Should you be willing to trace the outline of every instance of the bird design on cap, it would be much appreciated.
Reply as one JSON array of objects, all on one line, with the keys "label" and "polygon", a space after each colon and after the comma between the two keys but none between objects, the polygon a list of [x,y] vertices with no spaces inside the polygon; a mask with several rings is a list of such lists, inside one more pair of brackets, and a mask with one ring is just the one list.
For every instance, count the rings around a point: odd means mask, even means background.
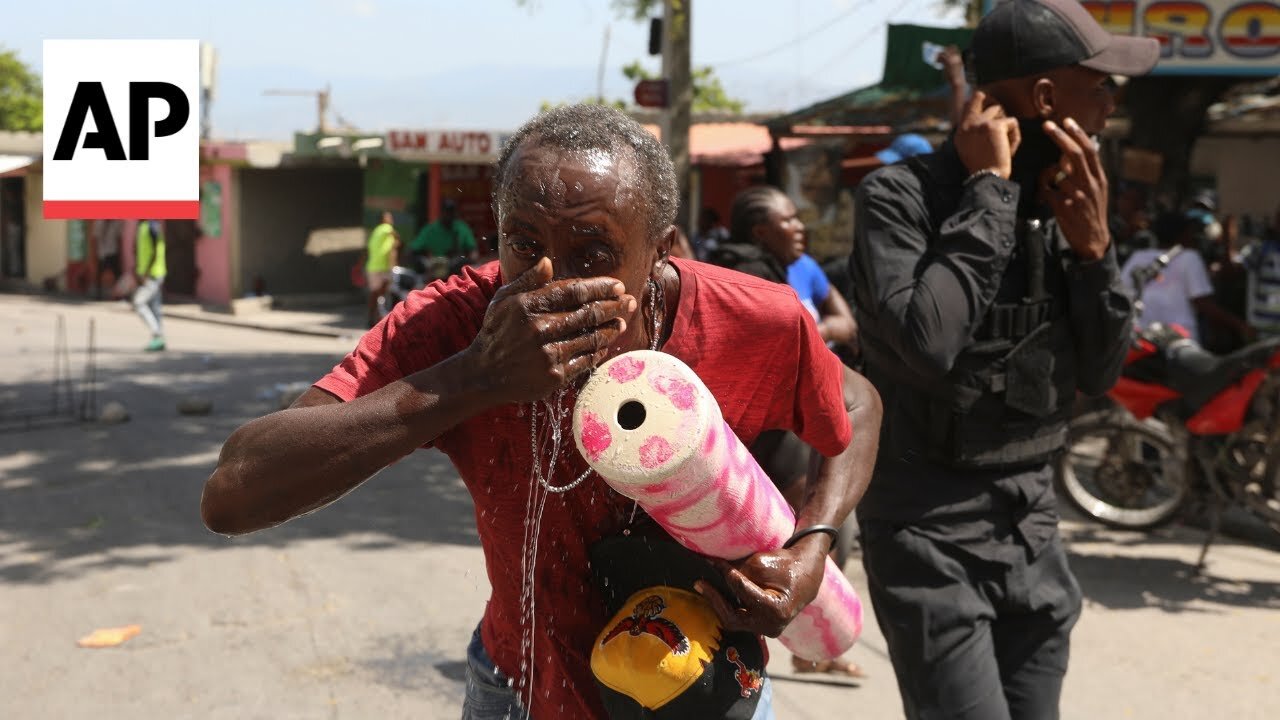
[{"label": "bird design on cap", "polygon": [[676,624],[660,616],[667,606],[659,595],[649,595],[635,605],[630,616],[620,621],[601,641],[602,647],[615,637],[627,633],[635,637],[646,634],[656,637],[669,647],[674,654],[683,655],[689,652],[690,646],[688,639]]},{"label": "bird design on cap", "polygon": [[738,667],[733,674],[741,689],[741,696],[748,699],[753,691],[758,692],[762,689],[763,679],[760,671],[747,668],[741,660],[736,647],[728,647],[725,658]]}]

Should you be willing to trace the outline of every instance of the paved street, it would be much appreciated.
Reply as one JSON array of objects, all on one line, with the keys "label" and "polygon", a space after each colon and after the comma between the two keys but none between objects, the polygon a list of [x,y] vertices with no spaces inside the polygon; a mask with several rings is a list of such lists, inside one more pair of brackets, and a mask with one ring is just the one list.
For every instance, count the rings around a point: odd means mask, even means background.
[{"label": "paved street", "polygon": [[[82,304],[0,294],[0,428],[21,409],[50,405],[56,315],[65,316],[74,377],[82,376],[88,319],[97,319],[100,401],[124,402],[133,420],[121,425],[63,424],[0,434],[0,718],[455,718],[459,715],[463,652],[488,592],[467,494],[442,454],[425,451],[397,464],[330,508],[274,530],[234,541],[208,533],[198,520],[198,497],[224,439],[243,420],[275,409],[273,387],[322,375],[354,340],[294,335],[177,319],[169,321],[170,351],[148,356],[139,351],[147,338],[140,321],[118,304]],[[1063,706],[1065,718],[1272,718],[1280,695],[1280,552],[1227,538],[1212,550],[1207,577],[1194,575],[1200,531],[1180,527],[1151,536],[1107,531],[1069,519],[1063,527],[1086,598],[1085,614],[1077,628]],[[855,685],[789,679],[787,653],[773,646],[778,718],[900,718],[901,714],[882,639],[869,612],[867,632],[851,655],[870,675]],[[76,648],[76,640],[98,627],[141,624],[142,633],[118,649]],[[214,400],[208,417],[183,417],[174,410],[178,399],[192,392]],[[850,577],[861,586],[861,570],[851,563]]]}]

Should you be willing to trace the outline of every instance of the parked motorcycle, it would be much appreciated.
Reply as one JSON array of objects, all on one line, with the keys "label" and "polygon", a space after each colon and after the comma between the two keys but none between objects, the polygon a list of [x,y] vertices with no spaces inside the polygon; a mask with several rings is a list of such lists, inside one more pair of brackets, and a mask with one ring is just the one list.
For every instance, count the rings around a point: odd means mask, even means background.
[{"label": "parked motorcycle", "polygon": [[379,319],[385,317],[398,303],[402,301],[413,291],[424,288],[431,282],[447,278],[454,271],[449,259],[436,257],[414,258],[415,268],[396,266],[391,269],[391,280],[386,291],[378,300]]},{"label": "parked motorcycle", "polygon": [[[1061,494],[1081,512],[1107,525],[1127,529],[1150,529],[1171,521],[1188,504],[1195,503],[1209,510],[1210,526],[1197,563],[1201,567],[1220,526],[1222,510],[1238,504],[1280,533],[1280,337],[1259,341],[1228,355],[1215,355],[1200,347],[1184,329],[1157,324],[1137,333],[1118,381],[1101,406],[1084,403],[1071,421],[1067,450],[1057,460],[1057,477]],[[1147,267],[1138,269],[1133,277],[1139,299],[1145,286],[1160,274],[1183,249],[1176,245]]]},{"label": "parked motorcycle", "polygon": [[1150,529],[1168,522],[1190,503],[1199,503],[1210,511],[1210,530],[1200,554],[1200,565],[1217,533],[1223,508],[1239,504],[1280,533],[1280,337],[1258,342],[1234,353],[1220,356],[1207,352],[1178,328],[1155,325],[1139,334],[1126,359],[1122,376],[1108,396],[1113,403],[1078,414],[1070,424],[1068,449],[1058,460],[1057,474],[1063,496],[1081,512],[1110,526],[1129,529]]}]

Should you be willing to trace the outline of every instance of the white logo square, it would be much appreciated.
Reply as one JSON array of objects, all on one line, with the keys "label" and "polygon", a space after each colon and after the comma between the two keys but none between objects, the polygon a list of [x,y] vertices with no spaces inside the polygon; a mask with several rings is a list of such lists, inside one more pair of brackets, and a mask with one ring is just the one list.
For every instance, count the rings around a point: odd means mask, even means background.
[{"label": "white logo square", "polygon": [[45,40],[43,45],[44,125],[44,217],[51,219],[199,219],[200,46],[198,40]]}]

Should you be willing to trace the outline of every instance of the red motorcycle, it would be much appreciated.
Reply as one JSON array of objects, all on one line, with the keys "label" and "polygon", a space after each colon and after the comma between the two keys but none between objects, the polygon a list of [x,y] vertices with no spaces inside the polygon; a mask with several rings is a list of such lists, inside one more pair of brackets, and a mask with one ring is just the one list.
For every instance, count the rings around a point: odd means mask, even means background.
[{"label": "red motorcycle", "polygon": [[1232,354],[1219,356],[1207,352],[1179,328],[1156,325],[1139,333],[1127,357],[1121,377],[1103,407],[1090,407],[1077,414],[1071,423],[1067,450],[1059,457],[1057,472],[1061,492],[1077,509],[1107,525],[1127,529],[1149,529],[1170,521],[1190,502],[1198,502],[1210,512],[1210,530],[1200,554],[1200,565],[1217,533],[1222,510],[1229,505],[1240,505],[1280,532],[1280,337],[1256,342]]}]

